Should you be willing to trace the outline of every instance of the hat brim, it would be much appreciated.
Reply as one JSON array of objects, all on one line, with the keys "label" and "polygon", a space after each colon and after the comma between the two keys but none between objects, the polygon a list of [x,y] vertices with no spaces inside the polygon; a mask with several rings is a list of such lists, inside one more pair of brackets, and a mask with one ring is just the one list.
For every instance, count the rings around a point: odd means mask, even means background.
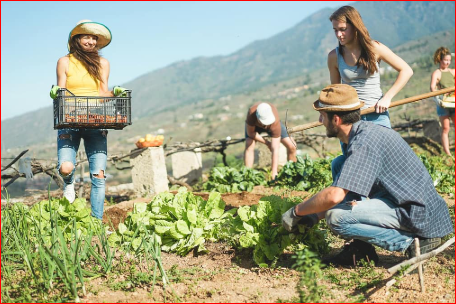
[{"label": "hat brim", "polygon": [[273,117],[268,119],[262,120],[258,118],[258,119],[263,125],[268,126],[274,123],[275,121],[275,117]]},{"label": "hat brim", "polygon": [[320,100],[316,100],[313,104],[313,108],[318,111],[337,112],[344,112],[353,111],[361,108],[366,104],[362,101],[359,101],[356,105],[348,107],[340,106],[322,106],[322,104]]},{"label": "hat brim", "polygon": [[69,43],[72,37],[76,35],[83,34],[88,34],[93,35],[98,37],[96,48],[101,49],[110,44],[112,37],[111,30],[103,24],[97,22],[93,22],[83,22],[75,26],[69,35],[67,48],[70,50]]}]

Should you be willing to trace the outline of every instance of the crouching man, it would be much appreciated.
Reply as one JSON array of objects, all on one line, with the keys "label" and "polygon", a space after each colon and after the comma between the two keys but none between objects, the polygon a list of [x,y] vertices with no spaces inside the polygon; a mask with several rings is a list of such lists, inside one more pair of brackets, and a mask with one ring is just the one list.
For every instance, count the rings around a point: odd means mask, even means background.
[{"label": "crouching man", "polygon": [[[360,120],[360,108],[365,104],[358,97],[355,88],[344,84],[333,84],[322,90],[318,100],[314,102],[314,109],[320,112],[320,121],[325,126],[328,137],[336,137],[348,146],[346,161],[331,186],[322,190],[314,196],[290,209],[282,215],[282,224],[288,231],[292,231],[298,223],[313,227],[320,219],[325,218],[330,230],[344,239],[354,241],[345,245],[343,250],[338,255],[323,261],[328,264],[355,266],[361,260],[378,262],[378,257],[372,244],[390,251],[404,252],[410,257],[415,256],[414,238],[419,237],[421,253],[426,253],[439,246],[442,237],[454,231],[446,203],[436,191],[430,175],[420,160],[398,133],[391,129]],[[345,197],[349,191],[369,199],[347,201]]]}]

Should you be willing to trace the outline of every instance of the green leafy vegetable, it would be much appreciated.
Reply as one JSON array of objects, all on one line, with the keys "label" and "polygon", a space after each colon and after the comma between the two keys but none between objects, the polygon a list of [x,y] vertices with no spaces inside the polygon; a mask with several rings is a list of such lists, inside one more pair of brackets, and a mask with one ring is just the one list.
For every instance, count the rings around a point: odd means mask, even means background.
[{"label": "green leafy vegetable", "polygon": [[[112,246],[120,246],[128,248],[133,245],[132,241],[136,237],[145,235],[147,230],[156,234],[161,244],[161,250],[175,252],[181,255],[185,255],[195,248],[198,253],[206,250],[204,246],[205,240],[209,239],[214,241],[218,239],[218,235],[224,222],[234,214],[235,210],[231,211],[225,212],[225,204],[221,198],[220,193],[212,192],[206,201],[190,192],[189,193],[185,187],[181,187],[176,195],[171,194],[167,192],[161,193],[154,197],[150,204],[137,203],[132,211],[125,220],[125,224],[109,237],[109,241]],[[129,233],[125,232],[123,227],[127,227]]]},{"label": "green leafy vegetable", "polygon": [[283,188],[289,188],[301,191],[308,191],[312,193],[315,193],[331,185],[332,181],[331,164],[333,157],[321,159],[314,161],[307,155],[303,157],[298,155],[296,162],[288,161],[282,168],[278,174],[277,179],[276,186]]},{"label": "green leafy vegetable", "polygon": [[240,248],[252,248],[254,261],[259,265],[265,265],[276,259],[286,250],[293,250],[307,248],[313,251],[322,253],[327,252],[328,248],[325,232],[315,227],[308,229],[299,224],[299,232],[294,233],[290,233],[283,228],[281,224],[281,217],[284,212],[293,206],[302,201],[300,198],[281,198],[277,196],[268,196],[260,199],[258,205],[248,206],[243,206],[238,209],[237,217],[232,218],[229,223],[230,231],[230,237],[226,239],[235,247]]},{"label": "green leafy vegetable", "polygon": [[243,167],[239,170],[235,168],[227,167],[213,167],[211,170],[208,181],[203,184],[203,190],[216,191],[220,193],[234,193],[244,191],[252,191],[254,186],[259,185],[267,185],[266,180],[264,175],[262,172],[255,170],[251,168]]}]

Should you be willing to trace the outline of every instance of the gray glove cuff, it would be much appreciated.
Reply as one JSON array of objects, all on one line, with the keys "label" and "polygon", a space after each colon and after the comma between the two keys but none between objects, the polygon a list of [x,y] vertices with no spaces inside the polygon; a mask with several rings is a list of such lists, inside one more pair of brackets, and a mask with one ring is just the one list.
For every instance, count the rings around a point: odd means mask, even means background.
[{"label": "gray glove cuff", "polygon": [[295,217],[300,217],[302,216],[298,216],[295,211],[296,210],[296,206],[295,205],[292,209],[292,216]]}]

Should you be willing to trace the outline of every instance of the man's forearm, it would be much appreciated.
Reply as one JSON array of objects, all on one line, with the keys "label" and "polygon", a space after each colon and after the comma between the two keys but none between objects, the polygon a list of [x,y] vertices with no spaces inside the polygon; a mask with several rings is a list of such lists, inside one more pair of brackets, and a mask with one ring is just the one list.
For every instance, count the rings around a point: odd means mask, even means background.
[{"label": "man's forearm", "polygon": [[261,143],[266,144],[266,142],[264,138],[257,132],[255,134],[254,140]]},{"label": "man's forearm", "polygon": [[309,199],[297,205],[295,211],[296,215],[302,216],[314,213],[320,213],[326,211],[330,209],[342,201],[345,197],[347,191],[341,188],[331,186],[322,190],[315,195]]}]

